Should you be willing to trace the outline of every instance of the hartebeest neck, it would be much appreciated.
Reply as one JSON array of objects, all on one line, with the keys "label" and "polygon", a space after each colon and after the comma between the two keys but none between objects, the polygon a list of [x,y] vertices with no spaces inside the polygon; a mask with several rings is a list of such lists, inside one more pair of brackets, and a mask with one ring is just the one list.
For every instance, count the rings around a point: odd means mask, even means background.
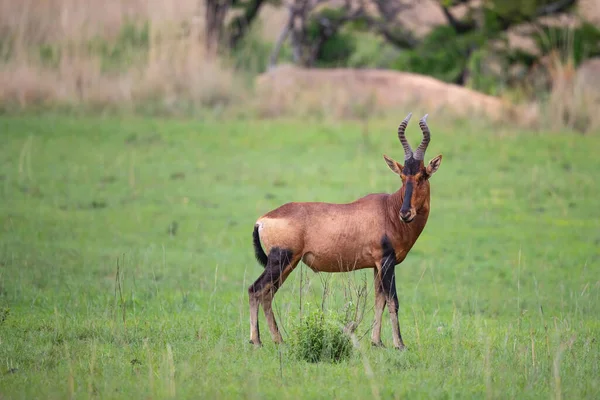
[{"label": "hartebeest neck", "polygon": [[388,216],[389,221],[392,227],[399,235],[401,237],[408,242],[409,247],[414,244],[426,225],[430,209],[430,198],[429,187],[427,187],[426,197],[421,207],[416,208],[417,213],[414,219],[409,223],[403,222],[400,218],[400,211],[404,200],[404,196],[402,188],[390,195],[387,202]]}]

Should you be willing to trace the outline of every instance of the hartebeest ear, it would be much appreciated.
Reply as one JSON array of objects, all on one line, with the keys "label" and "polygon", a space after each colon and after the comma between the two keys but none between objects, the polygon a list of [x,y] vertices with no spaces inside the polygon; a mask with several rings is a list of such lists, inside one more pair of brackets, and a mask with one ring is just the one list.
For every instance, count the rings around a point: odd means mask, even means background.
[{"label": "hartebeest ear", "polygon": [[438,169],[441,163],[442,159],[442,155],[440,154],[431,160],[426,168],[426,171],[429,176],[433,175]]},{"label": "hartebeest ear", "polygon": [[403,166],[394,160],[388,157],[388,156],[384,154],[383,156],[387,164],[392,171],[399,175],[400,175],[403,169]]}]

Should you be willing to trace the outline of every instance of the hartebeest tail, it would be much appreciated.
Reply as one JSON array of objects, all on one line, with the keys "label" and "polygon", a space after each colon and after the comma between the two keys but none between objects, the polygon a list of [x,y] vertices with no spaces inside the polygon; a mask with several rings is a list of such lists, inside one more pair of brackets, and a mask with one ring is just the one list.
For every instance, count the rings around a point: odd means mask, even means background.
[{"label": "hartebeest tail", "polygon": [[398,127],[398,136],[404,150],[404,166],[385,155],[384,159],[391,170],[400,176],[403,186],[393,194],[371,194],[347,204],[335,204],[318,202],[304,203],[288,203],[264,215],[256,221],[253,233],[253,241],[256,258],[266,269],[249,288],[250,318],[250,341],[256,345],[261,344],[258,323],[258,308],[262,305],[272,337],[275,342],[283,341],[272,310],[272,300],[278,289],[301,260],[315,272],[344,272],[367,268],[374,268],[375,302],[375,321],[371,337],[373,345],[381,345],[380,333],[383,310],[387,303],[392,323],[394,347],[404,349],[398,321],[398,300],[395,281],[395,266],[403,261],[426,225],[430,208],[430,186],[429,179],[441,165],[442,155],[435,157],[428,164],[424,165],[424,155],[430,140],[430,131],[424,116],[419,123],[424,138],[414,153],[405,136],[405,130],[411,117],[410,113]]},{"label": "hartebeest tail", "polygon": [[253,243],[255,254],[255,256],[258,262],[264,267],[266,267],[268,261],[268,257],[266,253],[264,251],[262,247],[260,242],[258,225],[255,225],[253,233]]}]

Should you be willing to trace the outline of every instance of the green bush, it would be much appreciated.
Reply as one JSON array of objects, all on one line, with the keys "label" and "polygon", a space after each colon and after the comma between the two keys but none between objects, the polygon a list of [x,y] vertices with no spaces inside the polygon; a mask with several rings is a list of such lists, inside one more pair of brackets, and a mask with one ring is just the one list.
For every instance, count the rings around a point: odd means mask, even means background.
[{"label": "green bush", "polygon": [[[315,59],[315,65],[321,67],[330,67],[345,66],[348,59],[354,51],[356,46],[355,37],[352,33],[343,29],[339,29],[326,39],[320,47]],[[322,21],[327,21],[332,25],[337,25],[342,18],[343,20],[345,13],[343,7],[338,8],[325,8],[321,10],[309,19],[307,23],[307,39],[309,43],[316,43],[322,39],[323,33]]]},{"label": "green bush", "polygon": [[572,58],[576,66],[588,58],[600,56],[600,29],[589,23],[585,23],[576,28],[557,26],[548,26],[544,27],[534,35],[534,39],[541,54],[547,54],[554,50],[559,50],[562,59],[567,59]]},{"label": "green bush", "polygon": [[[500,75],[491,71],[486,65],[490,60],[493,55],[487,48],[483,48],[474,51],[466,64],[469,71],[469,78],[465,85],[474,90],[487,94],[496,96],[501,94],[506,88],[506,68],[503,68],[503,74]],[[506,61],[501,58],[497,58],[498,62]]]},{"label": "green bush", "polygon": [[39,58],[42,65],[49,67],[55,68],[59,65],[61,56],[61,50],[58,46],[54,46],[50,44],[46,43],[39,46]]},{"label": "green bush", "polygon": [[347,66],[353,68],[389,68],[398,57],[401,51],[380,36],[367,32],[355,32],[355,49],[348,59]]},{"label": "green bush", "polygon": [[341,316],[332,313],[327,316],[320,310],[315,310],[301,317],[299,323],[293,327],[290,343],[292,355],[297,359],[313,363],[320,362],[331,362],[336,363],[348,359],[352,353],[352,343],[350,338],[343,330],[344,322]]},{"label": "green bush", "polygon": [[392,66],[394,69],[422,74],[432,76],[446,82],[456,82],[460,75],[467,66],[469,49],[479,47],[483,44],[484,40],[483,36],[476,32],[470,34],[458,35],[451,26],[439,26],[431,31],[417,47],[413,49],[403,51]]},{"label": "green bush", "polygon": [[[230,56],[234,66],[240,72],[253,75],[262,73],[266,71],[271,51],[272,51],[272,45],[261,38],[258,27],[253,27],[241,40],[236,47],[230,49]],[[291,58],[286,53],[286,49],[282,49],[279,60]]]}]

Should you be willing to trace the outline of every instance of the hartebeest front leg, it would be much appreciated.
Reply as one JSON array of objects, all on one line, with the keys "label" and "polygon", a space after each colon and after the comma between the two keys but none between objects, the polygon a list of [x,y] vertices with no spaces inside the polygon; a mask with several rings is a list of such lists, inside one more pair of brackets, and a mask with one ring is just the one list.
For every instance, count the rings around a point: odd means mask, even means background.
[{"label": "hartebeest front leg", "polygon": [[[387,304],[391,322],[392,328],[394,347],[401,350],[405,349],[400,330],[398,316],[399,303],[396,291],[396,287],[395,283],[394,274],[392,274],[391,282],[385,283],[387,282],[383,281],[387,296]],[[388,290],[387,285],[390,285]]]},{"label": "hartebeest front leg", "polygon": [[396,258],[394,250],[390,242],[385,237],[382,243],[383,251],[383,255],[381,263],[381,281],[390,317],[392,328],[394,347],[401,350],[405,348],[401,335],[398,318],[399,303],[396,290],[395,275],[395,270]]},{"label": "hartebeest front leg", "polygon": [[282,343],[283,340],[279,331],[272,308],[272,301],[275,294],[294,268],[299,263],[299,258],[293,259],[291,251],[277,248],[273,248],[268,256],[268,260],[265,270],[253,284],[249,287],[250,317],[251,328],[250,331],[250,342],[257,346],[261,345],[259,328],[258,323],[258,307],[261,303],[269,327],[272,338],[275,343]]},{"label": "hartebeest front leg", "polygon": [[375,301],[374,310],[375,308],[375,318],[372,333],[371,341],[373,346],[382,347],[381,334],[382,317],[386,302],[386,298],[384,290],[382,285],[381,272],[380,268],[374,268],[374,279]]}]

